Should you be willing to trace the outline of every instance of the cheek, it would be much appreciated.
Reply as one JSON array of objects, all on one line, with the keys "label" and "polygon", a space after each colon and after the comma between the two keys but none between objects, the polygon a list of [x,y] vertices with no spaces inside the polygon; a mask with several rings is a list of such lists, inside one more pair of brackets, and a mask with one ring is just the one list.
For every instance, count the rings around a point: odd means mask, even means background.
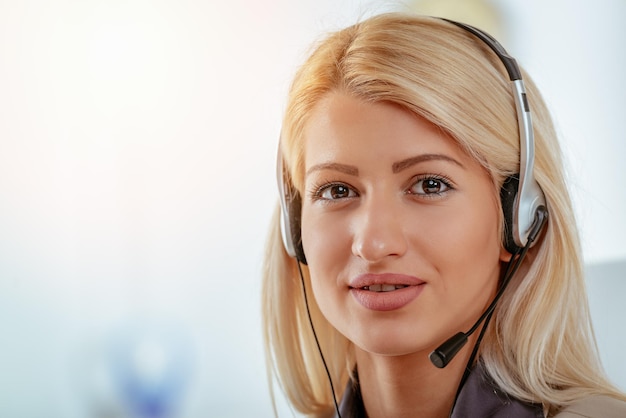
[{"label": "cheek", "polygon": [[339,314],[334,312],[346,302],[341,300],[342,272],[345,268],[350,255],[351,244],[349,231],[344,224],[340,225],[333,223],[332,216],[317,217],[306,210],[303,210],[302,238],[304,251],[306,255],[313,293],[318,305],[326,317],[333,322],[331,318]]},{"label": "cheek", "polygon": [[466,258],[471,257],[476,254],[483,254],[487,253],[492,254],[499,255],[500,243],[500,238],[498,235],[498,218],[495,213],[489,212],[492,215],[486,216],[484,211],[477,211],[467,210],[460,216],[450,217],[446,226],[438,229],[439,232],[433,234],[435,240],[440,242],[439,248],[447,247],[451,250],[447,252],[454,258]]},{"label": "cheek", "polygon": [[304,205],[302,213],[302,239],[303,247],[308,263],[310,267],[318,267],[325,270],[333,266],[337,266],[337,260],[341,259],[345,259],[345,250],[350,248],[348,229],[344,223],[336,220],[331,216],[319,214],[314,210]]},{"label": "cheek", "polygon": [[444,286],[450,290],[451,286],[461,293],[466,292],[472,295],[478,288],[486,291],[497,286],[499,275],[501,251],[501,241],[499,234],[497,207],[492,207],[474,204],[465,206],[466,208],[462,216],[451,216],[445,226],[437,228],[438,233],[433,232],[432,249],[445,249],[443,253],[439,252],[432,257],[438,256],[441,261],[438,265],[441,270],[442,276],[449,280]]}]

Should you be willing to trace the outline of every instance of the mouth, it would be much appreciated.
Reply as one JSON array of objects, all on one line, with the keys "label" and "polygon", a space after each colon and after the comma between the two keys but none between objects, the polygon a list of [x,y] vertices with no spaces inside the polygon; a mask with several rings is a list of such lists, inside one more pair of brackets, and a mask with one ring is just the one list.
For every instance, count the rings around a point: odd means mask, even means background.
[{"label": "mouth", "polygon": [[417,277],[410,275],[394,273],[377,273],[379,274],[366,273],[354,277],[348,284],[351,289],[375,292],[390,292],[406,288],[412,286],[416,286],[424,284],[425,282]]},{"label": "mouth", "polygon": [[374,274],[368,273],[354,277],[349,284],[349,290],[355,300],[362,306],[371,311],[392,311],[400,309],[407,305],[417,298],[423,290],[426,282],[423,280],[411,275],[391,273]]},{"label": "mouth", "polygon": [[409,285],[399,284],[371,284],[373,285],[364,286],[358,289],[362,290],[374,292],[390,292],[408,287],[409,287]]}]

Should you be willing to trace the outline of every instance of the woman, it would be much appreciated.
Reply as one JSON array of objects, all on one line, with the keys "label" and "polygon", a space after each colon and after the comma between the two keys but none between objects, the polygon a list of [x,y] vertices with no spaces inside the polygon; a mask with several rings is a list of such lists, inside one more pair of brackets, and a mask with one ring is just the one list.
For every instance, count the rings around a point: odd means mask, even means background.
[{"label": "woman", "polygon": [[[536,87],[524,73],[525,87],[514,61],[491,39],[469,27],[434,18],[389,14],[372,18],[323,39],[299,71],[290,90],[279,150],[279,170],[284,225],[281,239],[280,209],[273,220],[264,269],[263,302],[265,340],[271,381],[275,374],[293,407],[304,415],[354,417],[459,417],[626,416],[626,397],[608,382],[598,360],[586,298],[579,243],[563,173],[560,151],[550,117]],[[451,345],[440,345],[454,335]]]}]

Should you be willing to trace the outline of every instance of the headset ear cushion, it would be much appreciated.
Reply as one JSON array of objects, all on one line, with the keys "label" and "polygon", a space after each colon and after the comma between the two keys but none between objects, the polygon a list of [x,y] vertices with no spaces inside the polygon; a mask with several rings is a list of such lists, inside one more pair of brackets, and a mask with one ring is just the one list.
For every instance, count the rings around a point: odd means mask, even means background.
[{"label": "headset ear cushion", "polygon": [[515,254],[520,248],[515,242],[513,231],[515,200],[518,191],[519,183],[519,175],[514,175],[507,178],[503,184],[500,192],[501,202],[505,222],[504,229],[504,242],[505,248],[510,254]]},{"label": "headset ear cushion", "polygon": [[302,203],[300,195],[295,189],[294,192],[288,204],[289,224],[289,232],[291,235],[292,243],[294,247],[296,259],[306,265],[307,263],[302,244],[301,233],[301,215]]}]

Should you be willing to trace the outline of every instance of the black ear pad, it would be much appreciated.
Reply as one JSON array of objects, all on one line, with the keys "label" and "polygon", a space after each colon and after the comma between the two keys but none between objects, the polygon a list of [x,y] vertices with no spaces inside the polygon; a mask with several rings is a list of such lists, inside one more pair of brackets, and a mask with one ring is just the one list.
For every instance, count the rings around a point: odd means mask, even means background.
[{"label": "black ear pad", "polygon": [[289,231],[297,260],[306,265],[307,263],[302,244],[301,231],[301,218],[302,200],[298,191],[294,190],[290,197],[286,202],[286,206],[288,217]]},{"label": "black ear pad", "polygon": [[302,200],[300,194],[291,181],[288,171],[286,168],[282,157],[281,148],[279,147],[277,155],[277,159],[276,170],[281,209],[280,214],[280,226],[282,238],[285,250],[292,257],[294,257],[303,264],[307,264],[302,244],[301,235],[301,218]]},{"label": "black ear pad", "polygon": [[513,232],[514,212],[516,195],[517,195],[519,184],[519,175],[515,175],[513,176],[509,176],[504,182],[500,191],[501,203],[505,222],[504,231],[504,242],[505,248],[510,254],[515,254],[520,248],[515,242]]}]

